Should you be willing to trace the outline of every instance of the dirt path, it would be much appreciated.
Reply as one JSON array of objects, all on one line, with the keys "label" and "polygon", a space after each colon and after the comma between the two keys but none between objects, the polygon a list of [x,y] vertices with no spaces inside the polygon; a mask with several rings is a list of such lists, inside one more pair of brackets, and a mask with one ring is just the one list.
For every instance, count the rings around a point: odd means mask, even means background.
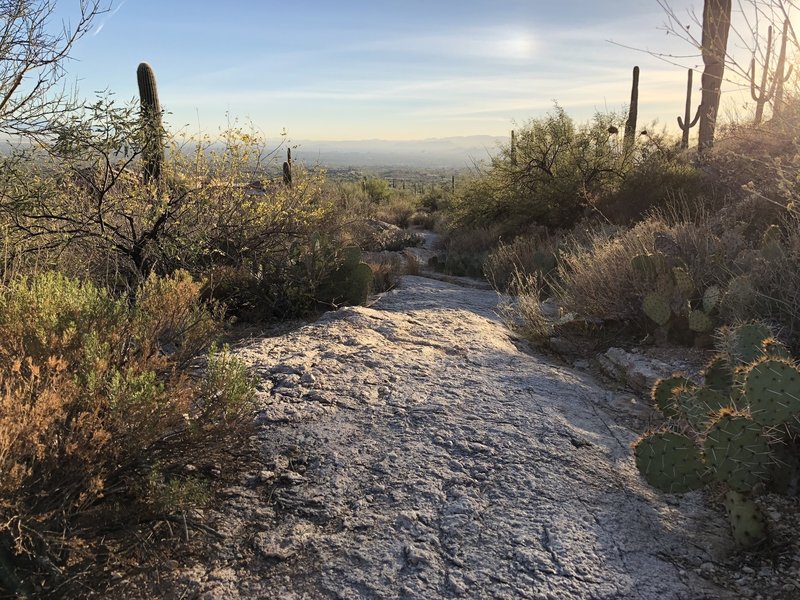
[{"label": "dirt path", "polygon": [[636,434],[615,423],[602,407],[608,394],[585,376],[519,350],[493,314],[496,294],[417,277],[404,277],[401,286],[370,308],[345,308],[288,335],[250,342],[236,351],[263,379],[258,438],[265,462],[246,482],[228,489],[214,526],[224,535],[216,565],[184,571],[180,581],[193,596],[205,598],[418,598],[687,599],[736,597],[695,575],[725,545],[725,524],[694,495],[670,503],[641,483],[633,465],[629,445]]}]

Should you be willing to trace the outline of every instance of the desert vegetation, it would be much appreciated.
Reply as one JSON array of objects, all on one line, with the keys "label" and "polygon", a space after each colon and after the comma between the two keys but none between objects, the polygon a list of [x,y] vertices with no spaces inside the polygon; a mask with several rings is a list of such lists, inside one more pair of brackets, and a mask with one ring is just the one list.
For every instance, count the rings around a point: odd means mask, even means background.
[{"label": "desert vegetation", "polygon": [[[756,497],[769,486],[787,493],[794,463],[783,455],[798,447],[795,355],[800,351],[800,146],[800,98],[790,63],[798,49],[787,19],[775,19],[745,75],[753,93],[754,115],[745,122],[717,123],[731,2],[707,1],[700,46],[705,67],[702,106],[693,114],[691,69],[679,140],[655,124],[637,124],[639,68],[634,69],[630,107],[623,113],[600,113],[580,124],[557,104],[545,115],[515,126],[508,143],[469,175],[426,185],[367,175],[338,180],[294,160],[288,143],[273,143],[238,122],[214,139],[171,131],[159,102],[155,72],[146,62],[138,66],[139,102],[118,102],[110,93],[79,103],[57,92],[65,57],[104,7],[86,2],[74,28],[52,37],[45,26],[54,11],[53,1],[0,3],[7,44],[0,49],[0,131],[14,134],[14,147],[0,158],[0,383],[0,587],[11,596],[69,595],[100,584],[119,548],[139,543],[136,531],[166,523],[205,532],[201,512],[216,491],[205,467],[233,461],[225,449],[243,443],[251,430],[256,381],[218,340],[233,323],[304,318],[346,304],[364,304],[371,293],[391,290],[403,268],[417,273],[421,267],[384,254],[421,243],[417,229],[435,229],[443,235],[446,260],[435,266],[451,274],[484,277],[501,293],[514,297],[505,314],[535,345],[546,346],[549,338],[594,328],[639,343],[719,349],[700,382],[679,375],[659,383],[652,394],[667,423],[636,443],[636,463],[647,481],[662,491],[679,493],[709,485],[723,486],[736,540],[753,546],[766,536]],[[546,318],[539,301],[550,298],[559,310],[558,318]],[[699,123],[698,146],[690,148],[689,131]],[[776,385],[786,389],[778,399],[768,395]],[[41,83],[19,87],[32,74]],[[725,436],[744,441],[723,447]]]},{"label": "desert vegetation", "polygon": [[[729,513],[734,539],[748,548],[763,542],[768,535],[758,496],[767,492],[796,493],[789,483],[796,477],[797,420],[800,410],[790,388],[800,375],[794,358],[800,350],[798,287],[800,216],[797,204],[799,108],[797,89],[789,60],[798,50],[787,13],[761,11],[763,39],[755,39],[754,57],[746,69],[733,64],[728,74],[741,77],[752,93],[753,113],[732,123],[717,123],[717,107],[726,55],[731,2],[706,1],[702,40],[695,40],[705,62],[703,105],[692,118],[690,69],[684,114],[677,119],[683,134],[680,140],[649,126],[631,135],[631,121],[636,119],[637,68],[627,120],[617,115],[597,115],[590,123],[576,124],[560,107],[519,127],[490,163],[452,203],[453,240],[489,231],[480,260],[494,288],[515,298],[503,308],[509,323],[543,349],[560,336],[579,336],[595,351],[606,344],[693,346],[714,353],[700,380],[679,372],[655,385],[652,398],[664,416],[664,424],[643,436],[635,446],[636,463],[648,483],[665,492],[680,493],[710,485]],[[698,147],[690,149],[688,131],[700,121]],[[539,302],[546,299],[558,308],[558,315],[545,316]]]}]

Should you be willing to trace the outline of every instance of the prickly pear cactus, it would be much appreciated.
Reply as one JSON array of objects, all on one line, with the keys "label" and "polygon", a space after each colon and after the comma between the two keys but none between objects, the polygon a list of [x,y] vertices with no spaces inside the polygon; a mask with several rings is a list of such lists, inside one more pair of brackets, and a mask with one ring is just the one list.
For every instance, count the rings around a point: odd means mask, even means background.
[{"label": "prickly pear cactus", "polygon": [[361,249],[357,246],[348,246],[342,249],[343,262],[342,267],[344,269],[350,271],[356,268],[361,261],[362,255]]},{"label": "prickly pear cactus", "polygon": [[662,273],[666,270],[666,261],[664,256],[660,254],[642,254],[633,257],[631,260],[631,266],[634,271],[642,277],[652,279]]},{"label": "prickly pear cactus", "polygon": [[766,538],[765,519],[752,498],[768,484],[774,492],[783,481],[785,490],[790,490],[800,471],[800,460],[793,461],[780,453],[782,448],[788,448],[785,436],[786,424],[800,420],[800,369],[790,358],[770,356],[768,348],[783,351],[782,345],[772,337],[768,328],[760,324],[752,323],[725,330],[721,337],[722,344],[736,354],[720,354],[709,363],[704,372],[704,385],[698,386],[679,374],[657,382],[652,392],[656,404],[672,424],[662,431],[645,435],[633,445],[637,468],[648,482],[662,491],[681,493],[714,481],[728,489],[725,502],[733,537],[740,546],[751,546]]},{"label": "prickly pear cactus", "polygon": [[782,358],[789,359],[791,356],[787,347],[781,342],[773,337],[765,339],[762,343],[762,352],[765,357],[776,358]]},{"label": "prickly pear cactus", "polygon": [[690,391],[697,386],[691,380],[684,376],[679,374],[674,374],[673,376],[658,380],[653,387],[651,394],[659,410],[668,418],[678,417],[680,414],[680,405],[677,399],[679,393],[686,391]]},{"label": "prickly pear cactus", "polygon": [[704,431],[714,419],[714,414],[731,405],[730,397],[726,396],[707,387],[700,387],[690,391],[685,391],[678,395],[678,403],[680,407],[680,413],[695,431]]},{"label": "prickly pear cactus", "polygon": [[669,301],[660,294],[656,293],[651,293],[646,296],[643,301],[642,308],[646,316],[659,325],[666,325],[670,320],[672,313]]},{"label": "prickly pear cactus", "polygon": [[750,364],[762,356],[762,345],[765,340],[772,337],[772,333],[768,327],[759,323],[751,323],[721,330],[721,350],[730,355],[732,361],[741,364]]},{"label": "prickly pear cactus", "polygon": [[687,270],[680,267],[673,267],[672,272],[673,278],[678,291],[685,297],[691,296],[695,289],[695,284]]},{"label": "prickly pear cactus", "polygon": [[703,295],[702,304],[703,311],[709,315],[713,310],[719,306],[721,298],[721,289],[717,286],[710,286],[705,291]]},{"label": "prickly pear cactus", "polygon": [[714,324],[710,317],[704,312],[700,310],[692,310],[688,317],[688,325],[690,330],[699,333],[706,333],[712,331],[714,327]]},{"label": "prickly pear cactus", "polygon": [[732,390],[734,383],[733,371],[726,355],[720,354],[711,360],[706,366],[703,372],[704,384],[711,389],[723,394],[731,395]]},{"label": "prickly pear cactus", "polygon": [[358,263],[351,273],[347,298],[348,303],[355,305],[365,304],[368,298],[373,279],[373,272],[367,263]]},{"label": "prickly pear cactus", "polygon": [[768,358],[752,366],[747,373],[744,385],[744,394],[754,421],[765,426],[775,426],[790,422],[800,415],[800,371],[790,360],[782,359]]},{"label": "prickly pear cactus", "polygon": [[765,540],[767,536],[766,519],[757,504],[747,495],[730,489],[725,495],[725,507],[729,518],[734,539],[741,547],[751,547]]},{"label": "prickly pear cactus", "polygon": [[708,482],[700,449],[686,436],[670,431],[663,431],[645,435],[634,444],[636,466],[649,484],[664,492],[671,493],[683,493],[703,487]]},{"label": "prickly pear cactus", "polygon": [[711,426],[706,434],[704,445],[706,460],[716,480],[726,483],[731,489],[741,492],[748,492],[768,478],[770,465],[772,460],[767,439],[763,434],[762,427],[751,419],[740,413],[731,412],[721,415]]}]

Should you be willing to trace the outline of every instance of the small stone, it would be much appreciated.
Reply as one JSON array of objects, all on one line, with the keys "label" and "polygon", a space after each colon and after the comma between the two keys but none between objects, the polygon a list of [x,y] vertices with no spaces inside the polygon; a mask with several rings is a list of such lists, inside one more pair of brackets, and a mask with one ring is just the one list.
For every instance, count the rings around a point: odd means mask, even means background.
[{"label": "small stone", "polygon": [[316,377],[312,374],[310,372],[306,372],[301,376],[300,381],[301,384],[309,386],[316,383]]}]

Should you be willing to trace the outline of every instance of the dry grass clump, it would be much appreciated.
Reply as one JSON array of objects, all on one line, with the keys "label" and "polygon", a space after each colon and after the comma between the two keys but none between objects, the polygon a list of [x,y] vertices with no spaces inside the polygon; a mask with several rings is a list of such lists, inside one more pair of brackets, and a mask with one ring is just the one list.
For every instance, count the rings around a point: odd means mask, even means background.
[{"label": "dry grass clump", "polygon": [[519,273],[536,274],[543,289],[547,289],[545,278],[555,270],[559,237],[540,230],[538,234],[518,236],[508,243],[502,242],[488,254],[484,267],[486,278],[496,290],[506,293],[518,282]]},{"label": "dry grass clump", "polygon": [[508,284],[508,292],[510,296],[503,299],[498,305],[498,312],[507,327],[517,332],[533,344],[540,343],[552,334],[553,326],[546,318],[541,308],[540,299],[542,294],[541,283],[537,276],[516,269]]},{"label": "dry grass clump", "polygon": [[199,303],[199,286],[184,271],[167,278],[149,277],[137,290],[134,306],[98,288],[50,271],[27,278],[18,278],[0,291],[0,492],[0,586],[11,593],[45,595],[63,581],[64,568],[84,561],[93,562],[92,543],[104,531],[190,508],[192,500],[202,501],[201,486],[182,471],[187,461],[199,459],[245,432],[250,419],[253,384],[243,365],[223,352],[211,351],[204,377],[189,376],[184,367],[207,343],[218,326],[213,313]]},{"label": "dry grass clump", "polygon": [[384,256],[377,260],[366,260],[373,273],[373,279],[371,291],[376,294],[385,292],[395,288],[403,271],[403,267],[402,262],[399,256]]},{"label": "dry grass clump", "polygon": [[656,237],[668,240],[669,252],[686,266],[698,289],[704,289],[710,285],[723,283],[730,278],[734,258],[738,249],[728,247],[726,240],[715,234],[707,220],[699,219],[695,222],[685,220],[669,221],[663,216],[653,216],[629,229],[598,228],[589,233],[585,232],[567,239],[564,246],[570,249],[562,253],[559,260],[557,295],[565,309],[583,316],[616,321],[634,321],[642,319],[641,299],[649,290],[649,282],[637,274],[631,265],[631,259],[638,254],[657,252]]},{"label": "dry grass clump", "polygon": [[410,194],[404,193],[396,192],[386,201],[378,205],[375,211],[376,218],[382,221],[396,225],[402,228],[406,228],[410,225],[411,219],[417,210],[416,202]]}]

